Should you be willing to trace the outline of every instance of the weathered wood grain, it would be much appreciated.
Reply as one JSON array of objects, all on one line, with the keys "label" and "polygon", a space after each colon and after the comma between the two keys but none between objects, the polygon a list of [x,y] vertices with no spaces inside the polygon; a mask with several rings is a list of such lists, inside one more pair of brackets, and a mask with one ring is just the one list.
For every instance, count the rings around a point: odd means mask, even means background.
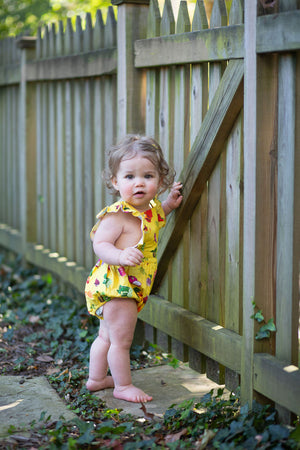
[{"label": "weathered wood grain", "polygon": [[[299,413],[289,393],[299,396],[297,389],[298,375],[291,379],[287,371],[297,372],[298,352],[300,221],[300,155],[297,151],[300,142],[299,11],[296,0],[281,1],[275,14],[267,14],[256,18],[257,10],[252,1],[232,0],[227,16],[224,0],[211,1],[211,16],[203,0],[197,0],[191,24],[185,3],[181,3],[176,22],[170,0],[164,3],[161,18],[158,0],[132,2],[119,0],[118,23],[110,6],[105,25],[100,11],[93,27],[90,15],[84,21],[77,17],[74,29],[69,18],[64,29],[62,23],[39,29],[36,38],[9,39],[0,43],[0,187],[1,191],[0,224],[0,246],[22,254],[27,261],[59,276],[82,294],[86,278],[94,259],[89,236],[97,212],[114,199],[103,185],[100,174],[107,163],[106,149],[127,131],[150,134],[160,142],[166,157],[184,183],[184,199],[180,208],[171,214],[161,236],[158,271],[155,288],[164,299],[152,295],[140,317],[150,324],[147,329],[154,341],[184,360],[187,356],[201,370],[212,376],[215,368],[234,372],[236,381],[241,377],[242,402],[251,404],[254,391],[270,397],[281,412],[286,408]],[[278,330],[277,336],[259,343],[255,341],[256,324],[251,317],[253,299],[258,304],[267,320],[273,315]],[[276,358],[255,354],[256,350],[276,354]],[[243,4],[247,10],[245,26]],[[285,358],[291,366],[282,366]],[[246,81],[243,92],[243,75]]]},{"label": "weathered wood grain", "polygon": [[183,200],[182,205],[176,211],[172,213],[168,219],[168,223],[161,236],[158,255],[158,271],[155,283],[156,289],[159,284],[168,267],[168,263],[176,248],[181,238],[183,231],[183,225],[190,216],[198,201],[208,178],[212,171],[221,151],[223,145],[231,128],[233,120],[236,118],[242,106],[242,96],[243,62],[239,61],[231,61],[228,66],[224,74],[213,101],[205,117],[190,154],[186,162],[184,169],[178,178],[184,183]]},{"label": "weathered wood grain", "polygon": [[292,10],[294,11],[282,12],[280,14],[264,15],[257,18],[257,38],[256,49],[257,53],[276,52],[298,50],[300,46],[300,35],[299,31],[300,15],[300,10]]},{"label": "weathered wood grain", "polygon": [[244,29],[243,25],[235,25],[228,27],[203,30],[173,35],[163,36],[145,40],[140,40],[135,42],[135,67],[148,67],[201,62],[216,61],[239,58],[243,58],[243,48],[244,44],[243,37]]},{"label": "weathered wood grain", "polygon": [[254,355],[253,363],[254,361],[254,388],[255,390],[298,415],[300,412],[300,372],[299,368],[286,362],[278,360],[273,355],[262,353],[258,353]]},{"label": "weathered wood grain", "polygon": [[140,317],[148,323],[175,338],[204,354],[209,356],[220,363],[238,372],[240,371],[241,351],[241,336],[199,316],[167,301],[159,297],[151,296],[147,305],[140,314]]},{"label": "weathered wood grain", "polygon": [[115,73],[117,65],[116,48],[110,49],[103,49],[78,55],[64,56],[35,61],[28,64],[27,79],[28,81],[41,80],[53,80],[77,78],[98,76]]},{"label": "weathered wood grain", "polygon": [[[244,57],[244,25],[240,24],[230,25],[230,26],[204,30],[170,36],[158,37],[148,40],[140,40],[135,42],[135,67],[146,67],[201,62],[226,60]],[[296,50],[300,48],[299,24],[300,16],[300,11],[290,11],[284,13],[262,16],[257,19],[257,43],[256,47],[257,53],[266,53],[271,52]],[[290,33],[285,33],[288,27]]]}]

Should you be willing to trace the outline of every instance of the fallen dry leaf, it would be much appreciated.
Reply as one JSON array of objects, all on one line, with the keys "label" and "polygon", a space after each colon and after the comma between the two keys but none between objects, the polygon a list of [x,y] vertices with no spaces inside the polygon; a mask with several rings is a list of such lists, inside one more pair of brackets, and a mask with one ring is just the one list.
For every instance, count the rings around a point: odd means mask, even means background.
[{"label": "fallen dry leaf", "polygon": [[145,418],[148,419],[153,420],[154,418],[154,414],[147,412],[145,405],[141,402],[141,406],[142,405],[140,409],[143,411],[144,415]]},{"label": "fallen dry leaf", "polygon": [[171,434],[166,436],[165,438],[165,442],[168,443],[172,443],[178,441],[181,437],[187,433],[187,429],[185,427],[184,429],[177,433]]},{"label": "fallen dry leaf", "polygon": [[30,318],[28,319],[30,323],[34,324],[39,322],[40,321],[40,317],[36,315],[32,315],[28,317]]},{"label": "fallen dry leaf", "polygon": [[38,356],[36,359],[41,362],[51,362],[55,360],[50,356],[48,355],[43,354],[45,355]]},{"label": "fallen dry leaf", "polygon": [[31,365],[27,367],[28,372],[30,370],[37,370],[38,368],[39,367],[35,365]]},{"label": "fallen dry leaf", "polygon": [[53,368],[48,368],[46,372],[47,375],[52,375],[57,373],[61,370],[59,368],[55,368],[55,367]]},{"label": "fallen dry leaf", "polygon": [[56,377],[56,379],[63,375],[67,374],[69,371],[68,367],[67,369],[66,369],[59,373]]},{"label": "fallen dry leaf", "polygon": [[196,448],[199,450],[201,450],[205,449],[210,441],[211,440],[213,439],[216,433],[214,431],[205,429],[203,436],[201,440],[197,442],[197,444]]}]

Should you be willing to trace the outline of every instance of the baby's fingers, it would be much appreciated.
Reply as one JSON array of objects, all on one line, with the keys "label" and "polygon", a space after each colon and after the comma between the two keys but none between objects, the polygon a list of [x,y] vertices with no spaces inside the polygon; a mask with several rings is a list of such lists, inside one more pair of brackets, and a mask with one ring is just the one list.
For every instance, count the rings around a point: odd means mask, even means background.
[{"label": "baby's fingers", "polygon": [[120,264],[126,265],[133,266],[139,265],[142,262],[143,258],[143,253],[139,250],[135,248],[126,248],[126,249],[122,251],[120,258]]},{"label": "baby's fingers", "polygon": [[175,182],[172,187],[172,191],[178,193],[182,194],[181,193],[181,189],[182,191],[183,186],[181,182]]}]

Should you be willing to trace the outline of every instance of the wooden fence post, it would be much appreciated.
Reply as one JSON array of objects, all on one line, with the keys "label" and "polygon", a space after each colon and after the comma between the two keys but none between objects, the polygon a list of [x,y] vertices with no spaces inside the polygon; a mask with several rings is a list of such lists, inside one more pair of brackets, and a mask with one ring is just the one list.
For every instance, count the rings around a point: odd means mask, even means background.
[{"label": "wooden fence post", "polygon": [[256,223],[255,219],[256,201],[256,59],[256,34],[257,12],[256,1],[245,1],[245,26],[244,87],[244,146],[245,150],[244,163],[244,234],[243,283],[243,335],[242,350],[241,373],[241,399],[242,403],[248,403],[251,408],[253,397],[253,363],[254,341],[254,326],[253,321],[250,317],[252,313],[252,301],[254,301],[255,291],[255,268],[256,258],[255,239]]},{"label": "wooden fence post", "polygon": [[[296,54],[288,53],[279,56],[278,71],[278,128],[280,132],[278,136],[278,218],[277,251],[276,296],[276,323],[277,327],[276,342],[276,358],[289,364],[299,365],[297,347],[299,315],[299,271],[300,249],[300,213],[299,190],[300,186],[299,173],[300,158],[297,150],[299,143],[299,132],[297,136],[296,112],[297,103]],[[285,11],[297,9],[296,0],[290,0],[279,3],[279,11]],[[287,424],[291,419],[290,412],[281,406],[275,405],[280,417]]]},{"label": "wooden fence post", "polygon": [[117,103],[118,107],[117,126],[117,137],[119,139],[128,133],[144,133],[145,127],[145,96],[146,98],[145,81],[146,78],[144,70],[134,68],[134,40],[146,38],[147,24],[147,19],[149,0],[113,0],[112,3],[118,6],[117,37],[118,58],[117,77]]},{"label": "wooden fence post", "polygon": [[20,90],[20,114],[19,118],[20,122],[19,139],[20,181],[20,213],[21,219],[20,224],[22,244],[21,253],[25,256],[27,242],[34,242],[36,239],[36,189],[35,181],[36,177],[36,104],[35,85],[31,83],[27,83],[26,67],[27,61],[33,59],[35,55],[36,38],[28,37],[23,37],[18,42],[18,46],[21,50],[21,67]]}]

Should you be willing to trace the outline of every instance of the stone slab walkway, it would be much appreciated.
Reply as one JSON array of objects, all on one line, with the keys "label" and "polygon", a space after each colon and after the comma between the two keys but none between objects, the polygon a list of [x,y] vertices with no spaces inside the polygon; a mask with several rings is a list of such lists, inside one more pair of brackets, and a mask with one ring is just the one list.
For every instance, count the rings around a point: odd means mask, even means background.
[{"label": "stone slab walkway", "polygon": [[8,429],[12,426],[23,432],[29,429],[32,421],[39,421],[43,411],[46,411],[47,416],[51,415],[51,420],[58,420],[62,415],[67,421],[77,416],[69,410],[53,388],[50,385],[45,377],[38,377],[27,379],[23,382],[24,378],[19,376],[0,376],[0,437],[4,437],[8,435]]},{"label": "stone slab walkway", "polygon": [[[9,427],[14,426],[21,434],[30,429],[31,421],[40,421],[41,413],[45,411],[52,420],[57,420],[62,416],[67,420],[76,417],[50,385],[44,376],[28,379],[23,383],[24,378],[17,376],[0,376],[0,438],[7,436]],[[145,404],[147,414],[153,414],[156,419],[162,418],[166,410],[173,404],[177,404],[192,398],[198,400],[212,389],[218,389],[220,386],[207,379],[206,376],[194,371],[182,363],[177,369],[167,365],[153,367],[132,372],[133,382],[153,397],[153,401]],[[143,418],[145,417],[144,412],[141,408],[142,405],[115,399],[112,388],[95,393],[98,397],[106,402],[107,408],[112,409],[122,409],[124,413]]]},{"label": "stone slab walkway", "polygon": [[[205,374],[201,374],[191,369],[186,364],[181,364],[176,369],[168,365],[164,365],[140,370],[132,371],[132,378],[135,385],[140,388],[153,397],[152,401],[145,404],[147,413],[154,414],[155,417],[162,418],[166,410],[173,404],[179,404],[186,400],[194,398],[198,401],[204,395],[213,389],[217,390],[219,388],[224,387],[217,384],[207,378]],[[113,389],[108,389],[94,394],[105,401],[108,408],[115,409],[123,409],[124,413],[131,414],[137,417],[145,417],[140,403],[138,404],[116,399],[113,396]]]}]

